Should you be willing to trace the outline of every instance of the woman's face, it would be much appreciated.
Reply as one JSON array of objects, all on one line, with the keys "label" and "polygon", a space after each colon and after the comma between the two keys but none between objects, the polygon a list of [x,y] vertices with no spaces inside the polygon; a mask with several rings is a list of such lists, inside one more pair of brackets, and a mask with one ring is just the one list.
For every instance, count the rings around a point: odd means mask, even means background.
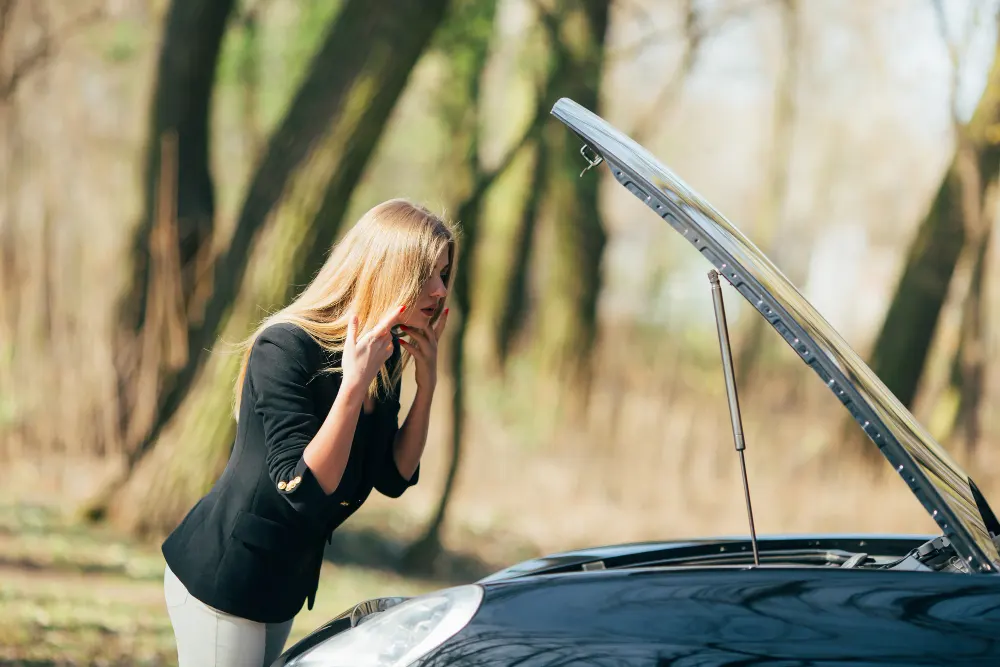
[{"label": "woman's face", "polygon": [[450,270],[448,247],[444,247],[438,257],[430,279],[424,284],[413,308],[408,310],[404,315],[401,323],[411,327],[426,328],[448,293],[447,283]]}]

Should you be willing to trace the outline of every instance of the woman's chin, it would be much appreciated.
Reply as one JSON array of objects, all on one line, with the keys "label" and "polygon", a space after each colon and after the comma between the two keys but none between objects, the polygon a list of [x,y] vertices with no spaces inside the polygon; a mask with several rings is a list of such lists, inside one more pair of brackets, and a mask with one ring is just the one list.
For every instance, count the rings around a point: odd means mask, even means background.
[{"label": "woman's chin", "polygon": [[423,313],[418,311],[413,313],[406,321],[401,323],[404,327],[406,326],[416,328],[425,328],[429,323],[431,318]]}]

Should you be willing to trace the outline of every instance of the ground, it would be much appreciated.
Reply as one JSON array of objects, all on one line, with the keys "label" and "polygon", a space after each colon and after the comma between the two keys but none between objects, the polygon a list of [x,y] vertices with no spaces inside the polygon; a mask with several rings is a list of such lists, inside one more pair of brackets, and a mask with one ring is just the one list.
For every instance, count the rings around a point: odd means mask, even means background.
[{"label": "ground", "polygon": [[[101,528],[72,523],[50,508],[20,504],[0,506],[0,666],[44,667],[72,666],[176,666],[172,633],[163,600],[162,581],[164,563],[155,544],[140,544]],[[407,579],[386,571],[326,562],[314,609],[297,615],[289,645],[357,601],[381,595],[408,595],[442,586],[440,582]]]}]

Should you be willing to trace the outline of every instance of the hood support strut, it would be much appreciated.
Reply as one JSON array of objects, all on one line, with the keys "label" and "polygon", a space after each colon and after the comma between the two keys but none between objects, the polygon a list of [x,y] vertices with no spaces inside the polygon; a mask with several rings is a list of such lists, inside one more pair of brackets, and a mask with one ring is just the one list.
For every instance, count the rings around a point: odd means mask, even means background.
[{"label": "hood support strut", "polygon": [[759,566],[759,557],[744,455],[745,441],[742,424],[728,331],[725,309],[718,272],[714,268],[708,275],[712,292],[719,342],[735,445],[740,463],[755,566]]}]

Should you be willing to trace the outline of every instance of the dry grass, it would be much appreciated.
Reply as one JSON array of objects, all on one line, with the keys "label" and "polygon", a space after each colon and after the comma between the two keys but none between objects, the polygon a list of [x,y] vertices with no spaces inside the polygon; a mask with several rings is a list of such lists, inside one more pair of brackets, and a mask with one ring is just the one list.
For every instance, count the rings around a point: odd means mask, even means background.
[{"label": "dry grass", "polygon": [[[710,348],[704,355],[689,354],[683,364],[671,353],[649,353],[646,368],[618,366],[620,376],[601,370],[587,412],[574,419],[557,420],[555,401],[530,378],[530,370],[514,366],[505,382],[483,380],[472,397],[474,411],[447,538],[451,548],[467,550],[486,544],[497,545],[495,554],[483,554],[494,563],[506,544],[520,552],[545,553],[588,545],[697,536],[747,534],[747,517],[717,353]],[[747,463],[758,533],[871,532],[934,533],[938,529],[896,473],[878,456],[862,456],[839,440],[847,413],[820,381],[785,349],[770,349],[775,358],[752,387],[742,387],[741,401],[747,444]],[[371,504],[397,516],[396,523],[416,528],[434,507],[446,460],[442,452],[446,409],[440,405],[420,485],[408,493],[405,503],[377,499]],[[960,461],[989,497],[1000,498],[997,469],[1000,440],[994,436],[983,443],[975,461]]]},{"label": "dry grass", "polygon": [[[585,414],[569,417],[523,359],[513,364],[505,380],[478,375],[473,386],[464,458],[445,536],[448,547],[494,563],[593,544],[747,533],[742,487],[714,340],[701,353],[643,349],[641,341],[626,346],[649,364],[602,364]],[[785,348],[772,348],[756,385],[742,388],[741,399],[747,444],[747,463],[758,533],[849,532],[935,533],[937,528],[900,479],[880,457],[862,456],[840,441],[846,412],[819,380]],[[404,540],[415,536],[436,506],[447,463],[448,385],[440,387],[420,484],[396,502],[375,495],[351,523],[355,527],[377,526]],[[21,459],[10,463],[2,474],[8,497],[32,500],[59,498],[70,512],[115,466],[88,460]],[[1000,498],[998,470],[1000,441],[994,432],[973,461],[961,462],[989,497]]]},{"label": "dry grass", "polygon": [[[0,485],[0,513],[0,664],[172,664],[172,647],[158,579],[163,570],[156,544],[144,545],[62,520],[61,515],[23,509],[36,502],[69,514],[109,475],[116,463],[88,458],[84,449],[116,450],[112,330],[114,298],[124,278],[128,230],[137,218],[141,151],[155,46],[145,22],[126,18],[109,21],[70,44],[0,117],[9,131],[0,137],[1,205],[11,258],[0,273],[0,443]],[[594,544],[747,533],[746,516],[710,320],[684,341],[652,342],[631,333],[598,354],[598,374],[586,413],[562,414],[556,388],[537,379],[527,359],[517,359],[504,382],[474,366],[465,457],[445,536],[447,546],[499,565],[540,554]],[[936,527],[896,475],[883,462],[876,467],[838,443],[845,411],[786,349],[769,349],[761,378],[742,392],[750,482],[758,533],[829,532],[936,532]],[[375,497],[347,527],[367,528],[411,540],[434,510],[446,467],[447,386],[442,386],[420,484],[399,501]],[[360,598],[419,590],[431,585],[360,567],[329,568],[315,610],[298,619],[296,637]],[[240,132],[234,130],[234,89],[225,89],[218,105],[220,224],[225,228],[242,186]],[[404,153],[429,155],[390,143],[413,135],[414,111],[386,141],[387,151],[369,179],[385,189],[412,191],[424,182],[408,171]],[[997,506],[1000,500],[1000,420],[994,420],[977,459],[965,466]],[[986,404],[1000,394],[998,367],[994,367]],[[914,220],[918,212],[892,216],[880,209],[873,219]],[[85,170],[66,155],[87,155]],[[489,345],[471,341],[479,360]],[[78,95],[80,81],[88,81],[88,95]]]},{"label": "dry grass", "polygon": [[[710,351],[703,355],[652,354],[647,368],[608,364],[600,371],[588,410],[574,419],[557,417],[561,408],[526,365],[514,364],[505,382],[482,376],[475,386],[465,459],[445,535],[446,546],[497,567],[541,554],[591,545],[697,536],[747,534],[746,514],[719,370]],[[114,468],[113,464],[65,457],[10,460],[0,474],[0,503],[7,503],[0,521],[0,664],[169,665],[174,661],[169,623],[161,602],[162,562],[156,544],[141,544],[64,519]],[[872,464],[849,450],[834,457],[845,410],[804,367],[783,365],[779,357],[742,396],[749,471],[758,533],[873,532],[935,533],[937,528],[887,464]],[[400,544],[416,536],[436,503],[445,468],[446,401],[439,400],[421,483],[396,502],[376,495],[344,529],[369,529]],[[327,564],[316,608],[297,618],[293,640],[359,600],[379,595],[410,594],[444,584],[404,579],[378,567],[373,555],[372,567]],[[998,499],[996,439],[967,467],[988,495]],[[31,504],[56,502],[55,510],[31,510]]]},{"label": "dry grass", "polygon": [[[165,666],[177,664],[172,633],[162,596],[163,561],[155,545],[137,544],[111,532],[68,522],[54,509],[23,505],[0,505],[0,665],[123,665]],[[288,645],[358,601],[382,595],[412,595],[438,586],[430,582],[410,580],[384,572],[327,563],[324,567],[315,609],[298,614]]]},{"label": "dry grass", "polygon": [[[0,145],[0,169],[13,176],[2,202],[6,237],[17,251],[0,278],[0,456],[13,456],[0,476],[13,498],[56,498],[70,508],[107,474],[101,463],[78,457],[87,450],[117,447],[112,334],[114,299],[125,276],[128,232],[138,216],[143,141],[157,25],[127,11],[66,42],[61,53],[23,89],[4,118],[19,145]],[[599,374],[586,416],[559,418],[554,392],[538,382],[523,359],[503,383],[476,371],[464,466],[447,536],[450,546],[467,550],[497,545],[491,561],[599,542],[745,532],[745,517],[710,319],[678,345],[653,343],[630,336],[598,356]],[[766,374],[743,394],[751,482],[759,528],[766,532],[834,530],[933,530],[933,526],[897,477],[886,470],[872,478],[863,460],[844,452],[836,473],[817,465],[819,454],[835,452],[844,411],[802,367],[783,368],[784,351],[769,355]],[[430,161],[434,153],[412,150],[413,127],[431,125],[425,89],[413,89],[401,107],[406,113],[388,133],[383,151],[365,182],[371,191],[437,192],[441,184],[420,175],[433,170],[406,168],[413,154]],[[418,530],[436,502],[446,463],[447,393],[442,389],[422,481],[402,502],[374,501],[356,521],[380,523],[385,515],[406,535]],[[238,118],[240,87],[231,81],[221,87],[215,120],[221,225],[225,228],[238,202],[247,163]],[[289,93],[287,55],[283,51],[269,56],[265,91],[277,80],[283,93],[262,100],[272,121]],[[980,460],[968,467],[986,491],[997,498],[996,423]],[[645,224],[631,218],[641,205],[618,188],[608,223],[613,235]],[[275,15],[272,42],[306,48],[291,20]],[[102,94],[67,97],[84,79]],[[895,217],[881,210],[872,219],[914,220],[916,210]],[[649,239],[683,244],[664,228]],[[621,299],[628,290],[611,280],[608,294]],[[66,155],[86,155],[88,168],[81,171]],[[292,15],[296,2],[280,2],[275,12]],[[54,13],[73,8],[74,3],[47,3]],[[985,401],[1000,395],[996,380]],[[724,201],[729,191],[711,180]]]}]

